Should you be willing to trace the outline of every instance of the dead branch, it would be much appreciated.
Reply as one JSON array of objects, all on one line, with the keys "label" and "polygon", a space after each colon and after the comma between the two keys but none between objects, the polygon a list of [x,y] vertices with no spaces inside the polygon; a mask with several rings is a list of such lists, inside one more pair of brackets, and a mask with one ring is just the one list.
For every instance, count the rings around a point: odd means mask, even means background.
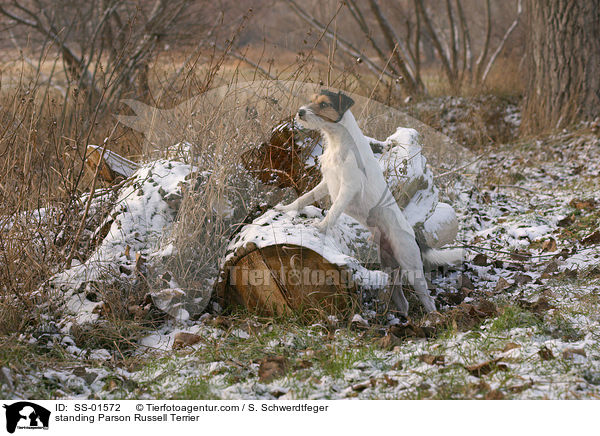
[{"label": "dead branch", "polygon": [[481,77],[483,65],[486,59],[488,54],[491,35],[491,29],[492,25],[491,18],[491,13],[490,0],[486,0],[486,33],[484,45],[480,54],[476,62],[476,69],[475,78],[476,84],[481,83]]},{"label": "dead branch", "polygon": [[351,43],[339,35],[334,32],[314,18],[304,10],[293,0],[284,0],[296,15],[308,24],[323,32],[323,35],[339,46],[340,50],[356,59],[361,59],[369,69],[377,75],[381,74],[387,76],[393,80],[397,78],[392,73],[381,68],[367,56],[366,56]]},{"label": "dead branch", "polygon": [[441,61],[443,70],[452,83],[453,74],[447,52],[443,49],[440,37],[434,27],[430,17],[425,8],[422,0],[414,0],[415,8],[421,16],[428,32],[430,36],[435,49],[436,50]]},{"label": "dead branch", "polygon": [[522,11],[522,0],[518,0],[517,11],[517,15],[515,19],[509,27],[505,33],[501,41],[489,60],[481,78],[481,83],[485,83],[487,77],[492,67],[498,56],[504,48],[506,42],[512,33],[519,24]]},{"label": "dead branch", "polygon": [[[416,70],[414,61],[411,59],[410,52],[407,48],[405,41],[396,34],[375,0],[369,0],[370,7],[377,20],[387,45],[390,52],[395,53],[394,58],[399,69],[405,80],[403,83],[408,93],[413,94],[421,92],[423,87],[419,83],[420,79],[416,77],[415,70]],[[393,50],[397,46],[399,50]]]},{"label": "dead branch", "polygon": [[[348,0],[347,6],[352,16],[355,20],[361,29],[365,37],[369,42],[377,54],[379,58],[382,62],[386,62],[386,57],[382,50],[373,38],[372,35],[371,30],[366,21],[360,9],[354,0]],[[399,75],[399,74],[391,64],[390,69],[394,74]]]}]

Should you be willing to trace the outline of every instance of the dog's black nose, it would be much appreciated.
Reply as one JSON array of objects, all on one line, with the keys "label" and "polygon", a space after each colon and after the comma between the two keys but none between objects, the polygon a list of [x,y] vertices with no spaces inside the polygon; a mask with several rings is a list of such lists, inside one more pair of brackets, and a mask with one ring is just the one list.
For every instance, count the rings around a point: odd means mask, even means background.
[{"label": "dog's black nose", "polygon": [[306,113],[307,112],[303,109],[299,109],[298,111],[298,115],[301,119]]}]

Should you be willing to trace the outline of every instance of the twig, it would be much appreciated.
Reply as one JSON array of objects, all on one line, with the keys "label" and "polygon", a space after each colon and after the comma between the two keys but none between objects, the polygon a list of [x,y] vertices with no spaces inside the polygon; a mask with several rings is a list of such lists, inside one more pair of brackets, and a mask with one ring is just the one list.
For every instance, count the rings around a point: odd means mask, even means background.
[{"label": "twig", "polygon": [[444,247],[444,249],[465,248],[474,250],[478,250],[489,251],[501,254],[504,254],[512,256],[518,256],[524,258],[523,260],[527,260],[535,258],[539,258],[552,257],[556,256],[556,253],[552,254],[541,254],[539,255],[523,254],[494,249],[475,245],[464,244],[462,245]]},{"label": "twig", "polygon": [[443,173],[436,175],[434,175],[434,179],[437,179],[457,172],[477,162],[482,159],[484,155],[482,154],[475,158],[474,160],[467,163],[462,166]]},{"label": "twig", "polygon": [[69,254],[66,260],[66,265],[68,269],[71,265],[71,262],[77,247],[80,236],[83,229],[85,225],[89,211],[90,206],[94,197],[94,193],[97,179],[101,168],[103,164],[103,158],[107,147],[105,143],[100,156],[99,162],[95,170],[93,178],[89,196],[87,200],[84,212],[77,231]]},{"label": "twig", "polygon": [[383,73],[384,74],[392,79],[397,78],[391,73],[384,70],[380,67],[367,56],[366,56],[356,47],[349,41],[332,31],[328,29],[328,27],[318,21],[304,10],[293,0],[285,0],[285,2],[289,4],[292,10],[299,18],[323,32],[324,36],[333,41],[344,53],[357,59],[359,58],[363,60],[366,66],[372,71],[377,74]]},{"label": "twig", "polygon": [[486,35],[484,45],[476,62],[476,66],[475,79],[477,84],[481,83],[481,78],[483,63],[485,62],[488,53],[491,35],[491,29],[492,25],[491,14],[490,0],[486,0],[485,6],[486,14]]},{"label": "twig", "polygon": [[517,15],[514,21],[509,27],[505,33],[501,41],[495,51],[492,55],[485,69],[481,78],[481,83],[485,83],[487,77],[496,59],[504,47],[507,40],[510,36],[519,23],[522,11],[522,4],[521,0],[519,0],[517,8]]},{"label": "twig", "polygon": [[555,197],[553,195],[540,193],[537,192],[527,188],[515,185],[496,185],[500,188],[512,188],[521,190],[537,195],[543,195],[551,197]]},{"label": "twig", "polygon": [[[229,55],[241,61],[246,63],[265,76],[272,80],[278,80],[277,77],[271,74],[257,63],[251,60],[244,55],[234,50],[230,50]],[[216,44],[216,48],[222,51],[226,50],[221,46]]]}]

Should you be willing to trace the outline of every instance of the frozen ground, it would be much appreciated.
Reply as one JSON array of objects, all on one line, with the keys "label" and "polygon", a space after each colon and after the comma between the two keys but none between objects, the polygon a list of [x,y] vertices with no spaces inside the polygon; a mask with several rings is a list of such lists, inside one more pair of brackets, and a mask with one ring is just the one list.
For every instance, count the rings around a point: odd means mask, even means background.
[{"label": "frozen ground", "polygon": [[[0,396],[14,398],[310,398],[319,399],[352,398],[598,398],[600,394],[600,254],[599,215],[600,141],[596,133],[583,125],[581,130],[494,148],[482,158],[479,175],[464,178],[451,195],[462,225],[458,243],[472,246],[469,260],[458,269],[440,274],[433,280],[441,315],[422,318],[417,310],[409,326],[367,323],[359,313],[350,321],[330,319],[307,327],[292,320],[265,320],[240,314],[226,317],[209,313],[194,321],[173,316],[154,326],[140,326],[137,343],[109,342],[98,344],[81,339],[91,337],[70,329],[65,320],[48,319],[46,327],[11,338],[10,349],[3,347],[0,376]],[[166,208],[158,211],[157,219],[173,219]],[[150,195],[152,181],[146,191],[133,191],[131,195]],[[117,251],[121,257],[129,243],[120,243]],[[135,260],[129,255],[130,270],[135,269]]]}]

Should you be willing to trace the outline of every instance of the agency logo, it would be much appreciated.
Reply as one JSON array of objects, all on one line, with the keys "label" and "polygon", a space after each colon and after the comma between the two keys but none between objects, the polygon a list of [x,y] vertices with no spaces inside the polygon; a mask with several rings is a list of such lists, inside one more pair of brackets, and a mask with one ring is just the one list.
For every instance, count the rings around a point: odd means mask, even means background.
[{"label": "agency logo", "polygon": [[6,417],[6,428],[9,433],[14,433],[16,429],[48,429],[51,412],[43,407],[31,402],[22,401],[8,405],[4,405]]}]

